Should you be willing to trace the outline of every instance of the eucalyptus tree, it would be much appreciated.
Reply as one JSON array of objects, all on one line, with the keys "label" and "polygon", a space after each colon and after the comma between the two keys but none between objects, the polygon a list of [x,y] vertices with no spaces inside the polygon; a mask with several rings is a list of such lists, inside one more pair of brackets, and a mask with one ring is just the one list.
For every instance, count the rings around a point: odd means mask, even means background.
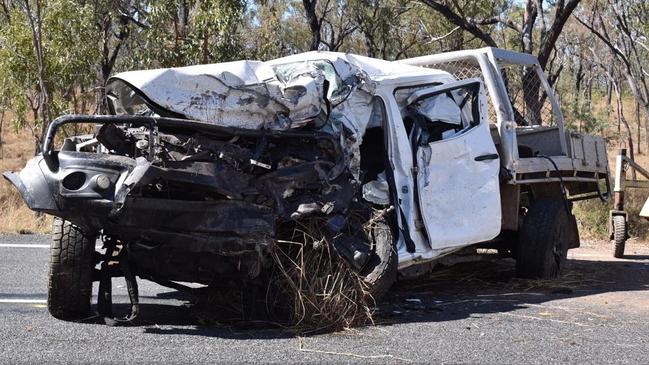
[{"label": "eucalyptus tree", "polygon": [[0,28],[0,95],[5,107],[15,112],[15,123],[17,127],[29,127],[38,142],[52,116],[72,109],[71,93],[75,92],[77,86],[90,82],[97,53],[93,51],[92,42],[94,31],[88,22],[89,16],[88,8],[72,0],[51,0],[46,2],[39,0],[21,0],[8,7],[7,19],[11,19]]},{"label": "eucalyptus tree", "polygon": [[649,42],[647,38],[649,26],[649,7],[645,2],[629,0],[597,0],[592,3],[590,20],[583,16],[577,17],[578,21],[598,38],[600,44],[592,45],[593,49],[601,45],[610,52],[612,59],[616,61],[610,65],[623,75],[630,90],[635,99],[643,108],[647,119],[645,123],[645,135],[647,148],[649,148],[649,66],[646,62],[649,58]]}]

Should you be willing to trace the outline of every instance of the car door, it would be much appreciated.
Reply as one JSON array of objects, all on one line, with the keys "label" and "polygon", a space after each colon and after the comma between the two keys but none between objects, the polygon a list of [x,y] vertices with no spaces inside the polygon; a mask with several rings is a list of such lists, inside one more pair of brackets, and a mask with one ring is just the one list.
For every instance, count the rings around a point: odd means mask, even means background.
[{"label": "car door", "polygon": [[415,176],[421,217],[432,249],[446,249],[463,246],[492,239],[499,234],[501,227],[501,210],[499,184],[499,157],[490,133],[486,113],[486,100],[481,80],[472,79],[434,87],[418,89],[409,96],[404,113],[412,124],[410,135],[411,144],[416,162]]}]

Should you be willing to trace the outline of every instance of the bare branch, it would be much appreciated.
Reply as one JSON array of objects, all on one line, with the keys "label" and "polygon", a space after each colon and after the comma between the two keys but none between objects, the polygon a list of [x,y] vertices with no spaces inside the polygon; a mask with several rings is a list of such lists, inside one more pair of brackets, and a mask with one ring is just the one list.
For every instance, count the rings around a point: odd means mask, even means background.
[{"label": "bare branch", "polygon": [[479,28],[477,24],[463,17],[461,13],[458,14],[446,5],[434,0],[420,0],[425,4],[445,17],[453,24],[470,33],[481,40],[487,45],[493,47],[497,47],[496,43],[492,37]]},{"label": "bare branch", "polygon": [[620,49],[614,45],[609,37],[604,33],[597,30],[592,26],[580,19],[579,17],[575,16],[575,19],[592,33],[603,42],[604,42],[607,47],[628,66],[630,67],[630,63],[628,59],[624,53]]},{"label": "bare branch", "polygon": [[[450,36],[460,28],[461,27],[457,26],[447,33],[441,36],[433,36],[426,30],[428,38],[427,44],[440,41]],[[425,27],[422,22],[422,25],[425,29]]]},{"label": "bare branch", "polygon": [[541,40],[538,55],[537,57],[542,68],[545,68],[555,44],[562,31],[565,24],[575,9],[582,0],[570,0],[566,3],[562,0],[557,1],[554,19],[550,28]]}]

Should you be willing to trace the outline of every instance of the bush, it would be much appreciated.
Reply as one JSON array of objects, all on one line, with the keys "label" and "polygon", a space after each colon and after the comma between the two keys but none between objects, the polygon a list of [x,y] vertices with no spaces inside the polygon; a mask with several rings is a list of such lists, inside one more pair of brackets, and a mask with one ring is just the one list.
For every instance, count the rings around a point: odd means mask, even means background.
[{"label": "bush", "polygon": [[[579,224],[581,239],[594,239],[609,240],[608,223],[609,213],[613,206],[613,200],[603,203],[597,199],[575,202],[573,210]],[[649,195],[649,190],[631,189],[627,189],[625,199],[625,210],[628,215],[629,236],[641,239],[647,238],[649,229],[649,220],[638,215]]]}]

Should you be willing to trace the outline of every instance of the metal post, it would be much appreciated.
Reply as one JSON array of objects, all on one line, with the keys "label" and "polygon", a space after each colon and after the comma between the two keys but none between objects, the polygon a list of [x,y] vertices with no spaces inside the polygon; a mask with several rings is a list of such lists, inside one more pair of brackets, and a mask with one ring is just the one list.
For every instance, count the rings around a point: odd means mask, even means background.
[{"label": "metal post", "polygon": [[620,148],[616,157],[615,185],[614,188],[614,210],[620,212],[624,211],[624,192],[626,180],[626,170],[624,165],[626,161],[626,148]]}]

